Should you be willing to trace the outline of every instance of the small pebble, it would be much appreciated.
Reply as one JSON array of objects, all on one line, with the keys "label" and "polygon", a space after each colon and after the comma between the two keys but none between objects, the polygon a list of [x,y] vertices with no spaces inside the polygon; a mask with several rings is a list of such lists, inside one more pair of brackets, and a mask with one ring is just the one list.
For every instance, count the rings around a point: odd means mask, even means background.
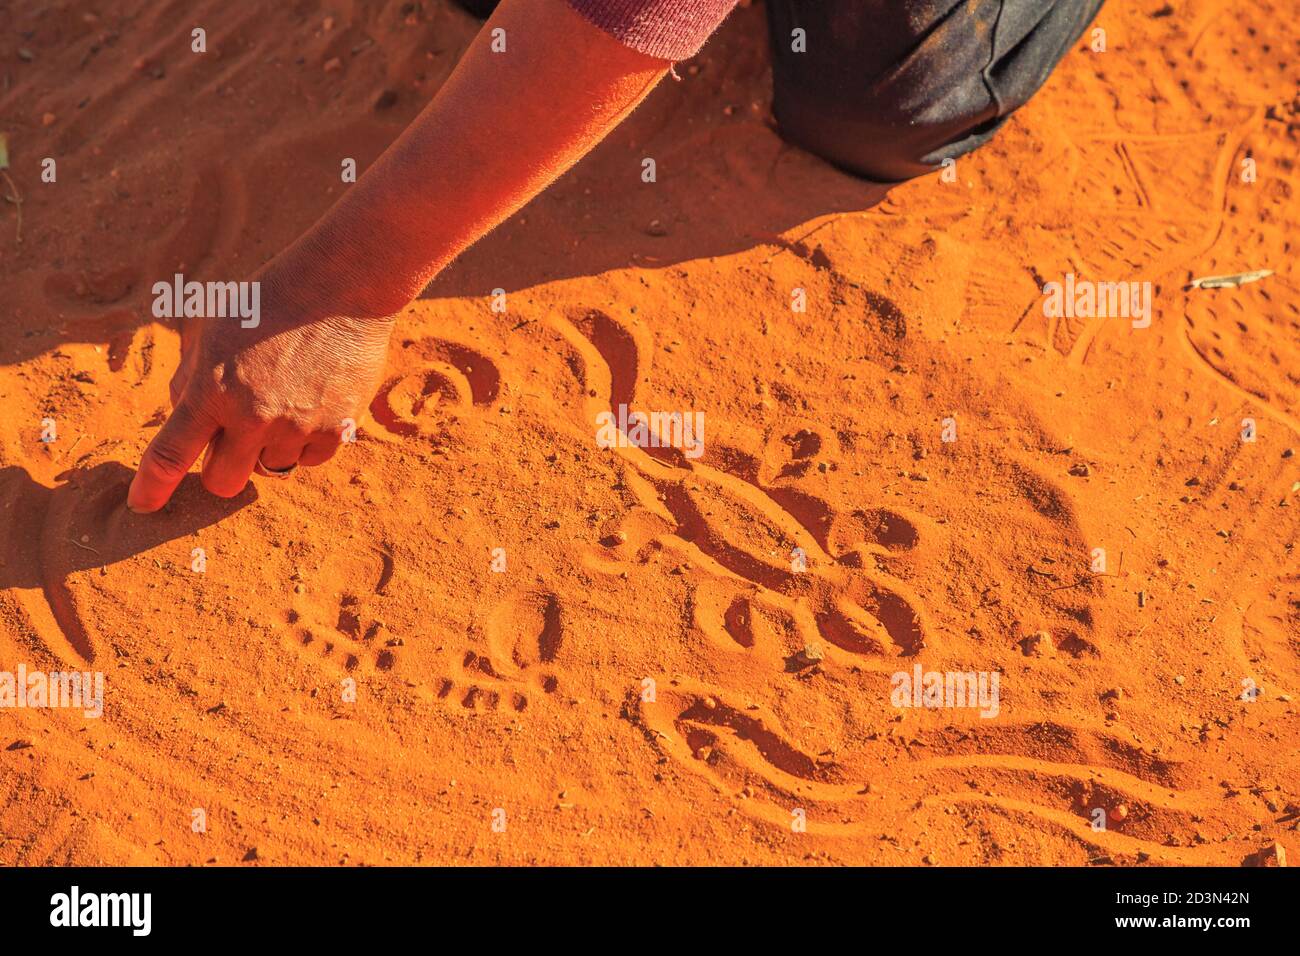
[{"label": "small pebble", "polygon": [[1287,867],[1287,858],[1285,848],[1279,843],[1275,842],[1262,851],[1259,857],[1260,861],[1260,865],[1267,867]]},{"label": "small pebble", "polygon": [[814,663],[823,660],[825,656],[823,649],[819,645],[810,643],[806,645],[800,652],[801,657],[806,661]]},{"label": "small pebble", "polygon": [[1024,638],[1019,642],[1024,656],[1040,656],[1053,653],[1055,649],[1049,633],[1045,630],[1036,632]]}]

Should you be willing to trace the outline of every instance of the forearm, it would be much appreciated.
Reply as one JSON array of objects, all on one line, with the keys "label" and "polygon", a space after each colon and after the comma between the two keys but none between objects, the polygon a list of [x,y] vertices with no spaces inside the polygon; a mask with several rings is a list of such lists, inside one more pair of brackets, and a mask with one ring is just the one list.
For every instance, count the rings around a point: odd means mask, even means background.
[{"label": "forearm", "polygon": [[[577,14],[562,0],[504,0],[432,102],[350,191],[283,256],[286,270],[318,288],[319,276],[335,277],[336,288],[319,290],[332,298],[329,308],[358,316],[386,316],[401,310],[443,266],[540,192],[599,142],[663,77],[670,63],[629,49]],[[505,29],[506,52],[492,52],[492,34],[498,28]]]}]

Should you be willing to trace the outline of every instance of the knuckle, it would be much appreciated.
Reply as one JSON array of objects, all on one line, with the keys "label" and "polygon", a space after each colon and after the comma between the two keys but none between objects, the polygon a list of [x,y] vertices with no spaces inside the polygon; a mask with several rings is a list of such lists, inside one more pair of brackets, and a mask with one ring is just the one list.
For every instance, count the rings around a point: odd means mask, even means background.
[{"label": "knuckle", "polygon": [[154,471],[168,478],[183,476],[188,470],[189,464],[180,453],[177,448],[168,442],[160,442],[150,447],[147,453]]},{"label": "knuckle", "polygon": [[281,416],[265,405],[254,403],[247,408],[245,415],[250,424],[257,428],[265,429],[281,420]]},{"label": "knuckle", "polygon": [[315,432],[317,427],[311,415],[301,411],[290,411],[281,415],[281,419],[287,431],[291,433],[295,438],[305,440]]},{"label": "knuckle", "polygon": [[273,405],[251,393],[229,394],[227,407],[234,413],[233,420],[243,426],[259,429],[264,429],[279,421],[281,417]]}]

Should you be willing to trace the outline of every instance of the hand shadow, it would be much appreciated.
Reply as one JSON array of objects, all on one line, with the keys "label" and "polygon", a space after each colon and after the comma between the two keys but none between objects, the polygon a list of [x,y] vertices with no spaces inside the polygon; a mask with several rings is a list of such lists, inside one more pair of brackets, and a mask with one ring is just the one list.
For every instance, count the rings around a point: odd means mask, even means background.
[{"label": "hand shadow", "polygon": [[168,505],[155,514],[137,515],[126,509],[126,494],[134,472],[118,461],[102,461],[90,467],[69,469],[55,477],[61,483],[51,489],[33,480],[24,468],[11,465],[0,469],[0,501],[10,519],[10,531],[0,545],[0,589],[42,589],[49,607],[72,647],[87,661],[95,659],[95,646],[86,629],[84,613],[68,583],[69,576],[92,568],[105,568],[221,521],[258,499],[252,482],[239,495],[225,500],[203,489],[197,472],[186,475]]}]

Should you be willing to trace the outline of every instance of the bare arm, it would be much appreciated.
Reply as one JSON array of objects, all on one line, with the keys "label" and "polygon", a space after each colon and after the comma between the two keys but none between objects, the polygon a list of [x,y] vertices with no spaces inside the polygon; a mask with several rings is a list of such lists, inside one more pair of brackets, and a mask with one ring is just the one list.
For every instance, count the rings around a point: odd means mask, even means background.
[{"label": "bare arm", "polygon": [[[417,119],[341,201],[287,253],[314,268],[322,260],[362,293],[361,301],[343,300],[357,314],[391,315],[410,301],[444,265],[530,200],[593,148],[634,108],[665,74],[669,62],[640,54],[606,35],[560,0],[504,0],[437,95]],[[382,274],[376,274],[357,257],[382,250]],[[492,52],[493,32],[504,30],[505,52]]]},{"label": "bare arm", "polygon": [[[128,507],[142,513],[162,507],[205,447],[202,482],[215,495],[238,495],[258,463],[269,469],[318,464],[330,458],[339,444],[343,419],[356,416],[378,385],[393,317],[447,263],[536,195],[598,143],[661,79],[670,63],[627,48],[572,10],[563,0],[504,0],[433,101],[335,207],[257,276],[262,285],[262,323],[249,330],[228,319],[206,318],[184,331],[182,363],[172,381],[173,413],[147,448],[128,495]],[[505,51],[492,51],[494,30],[504,30]]]}]

